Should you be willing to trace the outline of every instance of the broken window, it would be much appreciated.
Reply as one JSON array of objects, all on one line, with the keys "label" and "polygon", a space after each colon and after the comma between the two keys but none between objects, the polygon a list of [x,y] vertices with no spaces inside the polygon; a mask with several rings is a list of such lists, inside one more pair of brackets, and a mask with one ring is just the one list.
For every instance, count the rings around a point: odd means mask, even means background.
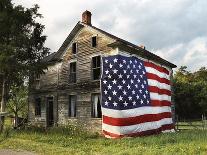
[{"label": "broken window", "polygon": [[97,45],[97,37],[95,36],[93,37],[92,38],[92,47],[96,47]]},{"label": "broken window", "polygon": [[73,43],[72,46],[72,53],[75,54],[77,53],[77,43]]},{"label": "broken window", "polygon": [[76,99],[77,99],[76,95],[69,95],[69,103],[68,116],[71,117],[76,117]]},{"label": "broken window", "polygon": [[70,62],[70,69],[69,82],[74,83],[76,83],[76,62],[72,62],[71,64]]},{"label": "broken window", "polygon": [[101,106],[100,94],[92,94],[92,117],[95,118],[101,118],[102,117]]},{"label": "broken window", "polygon": [[101,57],[99,56],[95,56],[97,57],[93,57],[92,60],[92,78],[93,80],[97,80],[100,79],[101,71]]},{"label": "broken window", "polygon": [[41,116],[41,99],[40,98],[36,98],[35,101],[35,116]]}]

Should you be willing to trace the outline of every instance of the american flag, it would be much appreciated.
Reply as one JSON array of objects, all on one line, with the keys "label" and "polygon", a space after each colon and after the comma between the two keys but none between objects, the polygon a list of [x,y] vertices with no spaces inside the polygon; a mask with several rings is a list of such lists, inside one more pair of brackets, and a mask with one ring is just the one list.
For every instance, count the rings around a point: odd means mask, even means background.
[{"label": "american flag", "polygon": [[103,66],[101,82],[102,103],[102,126],[103,134],[107,137],[114,138],[118,138],[126,136],[139,136],[153,134],[162,132],[167,131],[172,131],[174,127],[173,124],[171,110],[171,95],[170,76],[170,72],[165,68],[157,65],[151,62],[144,61],[134,56],[128,57],[120,55],[102,57]]}]

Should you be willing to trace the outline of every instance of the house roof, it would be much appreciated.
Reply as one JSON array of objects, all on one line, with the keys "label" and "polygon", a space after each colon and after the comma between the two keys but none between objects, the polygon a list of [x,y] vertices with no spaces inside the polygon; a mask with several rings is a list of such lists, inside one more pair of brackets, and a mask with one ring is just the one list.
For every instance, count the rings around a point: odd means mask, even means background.
[{"label": "house roof", "polygon": [[[166,65],[171,67],[172,68],[176,68],[177,66],[170,62],[154,54],[149,51],[138,46],[125,40],[111,34],[103,30],[91,25],[87,25],[87,26],[92,28],[106,35],[115,40],[117,40],[113,43],[108,45],[108,46],[113,47],[124,47],[124,46],[132,49],[139,53],[141,55],[145,57],[153,59],[158,61]],[[51,54],[43,59],[43,60],[48,61],[60,61],[65,50],[65,49],[72,40],[79,30],[85,26],[85,24],[79,21],[68,36],[67,37],[57,52]]]}]

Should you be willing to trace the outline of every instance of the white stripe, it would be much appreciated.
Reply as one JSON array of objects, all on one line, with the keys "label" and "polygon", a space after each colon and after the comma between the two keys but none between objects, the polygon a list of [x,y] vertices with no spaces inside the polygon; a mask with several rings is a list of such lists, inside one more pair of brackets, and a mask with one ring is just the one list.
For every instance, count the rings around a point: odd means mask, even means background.
[{"label": "white stripe", "polygon": [[120,110],[110,109],[102,107],[102,114],[109,117],[118,118],[123,118],[134,117],[143,115],[148,114],[157,114],[167,112],[171,112],[171,107],[167,106],[160,107],[146,106],[142,106],[144,107],[140,107],[132,109]]},{"label": "white stripe", "polygon": [[161,101],[165,100],[171,102],[171,96],[165,95],[167,94],[162,94],[154,93],[150,92],[150,99],[153,100],[157,100]]},{"label": "white stripe", "polygon": [[150,79],[146,80],[148,81],[148,85],[151,86],[155,86],[161,89],[171,90],[171,86],[167,84],[158,82],[158,81]]},{"label": "white stripe", "polygon": [[150,73],[155,74],[161,78],[166,78],[164,79],[170,80],[170,76],[167,74],[159,71],[154,68],[150,67],[146,67],[145,65],[146,72]]},{"label": "white stripe", "polygon": [[172,118],[166,118],[162,119],[158,121],[151,122],[147,122],[135,125],[125,126],[114,126],[106,124],[103,123],[102,125],[102,129],[108,132],[120,135],[122,135],[136,133],[149,130],[157,129],[161,127],[163,125],[172,124],[173,122],[172,123]]}]

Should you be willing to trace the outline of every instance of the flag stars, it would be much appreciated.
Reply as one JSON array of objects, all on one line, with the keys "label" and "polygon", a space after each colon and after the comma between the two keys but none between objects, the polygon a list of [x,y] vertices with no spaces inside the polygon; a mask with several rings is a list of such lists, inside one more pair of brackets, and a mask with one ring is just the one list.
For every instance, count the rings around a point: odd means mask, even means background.
[{"label": "flag stars", "polygon": [[116,106],[119,104],[115,102],[114,103],[113,101],[113,105]]},{"label": "flag stars", "polygon": [[131,78],[130,77],[130,75],[127,75],[127,79]]},{"label": "flag stars", "polygon": [[130,65],[127,65],[127,69],[130,69]]},{"label": "flag stars", "polygon": [[123,101],[123,97],[121,96],[119,96],[119,101]]},{"label": "flag stars", "polygon": [[114,63],[116,63],[118,59],[116,58],[112,61],[114,61]]},{"label": "flag stars", "polygon": [[109,90],[113,87],[109,84],[108,86],[107,86]]},{"label": "flag stars", "polygon": [[144,85],[142,83],[141,87],[144,88]]},{"label": "flag stars", "polygon": [[122,80],[122,83],[125,84],[127,82],[124,80]]},{"label": "flag stars", "polygon": [[126,95],[127,95],[127,93],[124,89],[123,94]]},{"label": "flag stars", "polygon": [[124,74],[126,74],[126,70],[123,70]]},{"label": "flag stars", "polygon": [[104,90],[105,95],[109,92],[106,90]]},{"label": "flag stars", "polygon": [[108,74],[109,72],[109,70],[106,70],[105,73]]},{"label": "flag stars", "polygon": [[119,66],[121,68],[124,66],[120,63]]},{"label": "flag stars", "polygon": [[106,58],[105,63],[108,63],[108,60]]},{"label": "flag stars", "polygon": [[109,102],[107,100],[106,102],[105,100],[105,104],[107,107]]},{"label": "flag stars", "polygon": [[136,91],[132,90],[132,94],[135,94],[135,92]]},{"label": "flag stars", "polygon": [[110,79],[113,77],[109,74],[108,77]]},{"label": "flag stars", "polygon": [[123,86],[119,85],[118,86],[117,85],[118,89],[122,89]]},{"label": "flag stars", "polygon": [[131,79],[130,81],[132,85],[134,82],[135,81]]},{"label": "flag stars", "polygon": [[134,101],[132,102],[134,106],[136,105],[136,101]]},{"label": "flag stars", "polygon": [[110,63],[109,67],[112,68],[114,66]]},{"label": "flag stars", "polygon": [[138,86],[139,85],[135,84],[135,87],[138,88]]},{"label": "flag stars", "polygon": [[116,96],[117,92],[115,90],[112,92],[114,96]]},{"label": "flag stars", "polygon": [[118,70],[115,69],[113,70],[114,74],[117,74]]},{"label": "flag stars", "polygon": [[141,69],[141,65],[137,66],[140,68],[138,69]]},{"label": "flag stars", "polygon": [[118,83],[117,82],[115,79],[111,82],[114,84]]},{"label": "flag stars", "polygon": [[130,85],[128,83],[127,88],[130,89],[131,89]]},{"label": "flag stars", "polygon": [[140,103],[141,102],[142,105],[144,103],[142,99],[141,99]]},{"label": "flag stars", "polygon": [[112,97],[108,96],[110,97],[108,97],[109,101],[111,101]]},{"label": "flag stars", "polygon": [[129,101],[132,100],[132,97],[130,96],[128,97]]},{"label": "flag stars", "polygon": [[144,93],[143,97],[146,99],[146,95]]},{"label": "flag stars", "polygon": [[119,74],[118,77],[121,78],[124,76],[121,74]]},{"label": "flag stars", "polygon": [[105,80],[102,82],[105,84],[108,82]]},{"label": "flag stars", "polygon": [[133,75],[134,79],[138,76],[137,75]]},{"label": "flag stars", "polygon": [[139,99],[140,98],[139,95],[136,95],[136,98]]},{"label": "flag stars", "polygon": [[129,104],[125,101],[124,103],[123,103],[125,107]]},{"label": "flag stars", "polygon": [[132,64],[132,61],[130,59],[130,64]]},{"label": "flag stars", "polygon": [[126,64],[126,60],[123,60],[123,63]]}]

